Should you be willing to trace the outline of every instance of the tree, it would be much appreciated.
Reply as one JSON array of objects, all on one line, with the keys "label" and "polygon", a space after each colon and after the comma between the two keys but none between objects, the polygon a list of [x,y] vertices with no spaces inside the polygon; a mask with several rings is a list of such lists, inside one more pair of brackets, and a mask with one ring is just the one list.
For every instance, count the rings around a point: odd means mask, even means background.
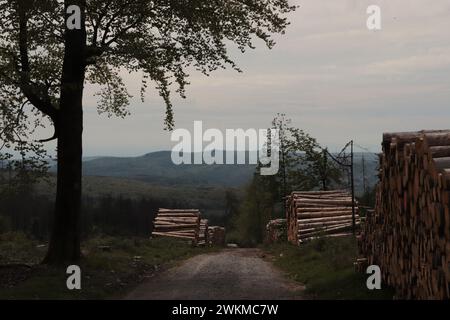
[{"label": "tree", "polygon": [[337,177],[336,165],[327,160],[328,158],[324,156],[324,150],[315,139],[303,130],[296,128],[291,125],[292,121],[283,114],[277,114],[272,123],[272,127],[278,129],[280,138],[279,144],[280,160],[280,170],[276,175],[265,177],[266,184],[274,196],[274,200],[281,201],[286,195],[295,190],[307,190],[320,189],[327,186],[329,182]]},{"label": "tree", "polygon": [[225,221],[225,227],[228,228],[231,226],[231,222],[233,218],[234,217],[235,217],[238,211],[239,205],[239,200],[237,196],[232,189],[227,189],[225,192],[225,215],[224,213]]},{"label": "tree", "polygon": [[312,175],[315,176],[317,181],[319,181],[319,187],[323,190],[328,190],[330,186],[336,186],[341,183],[342,175],[342,168],[332,159],[330,159],[330,155],[327,148],[323,148],[321,153],[319,152],[312,154]]},{"label": "tree", "polygon": [[[271,35],[275,33],[283,33],[288,24],[286,14],[296,9],[285,0],[117,0],[0,0],[0,83],[2,116],[6,115],[23,123],[27,108],[37,115],[39,125],[45,124],[48,119],[54,126],[54,136],[41,142],[57,138],[57,188],[53,229],[45,262],[53,264],[62,264],[80,260],[80,229],[81,169],[83,118],[83,91],[85,82],[102,86],[99,96],[98,111],[125,117],[130,97],[120,77],[120,71],[140,72],[142,76],[141,99],[144,95],[149,80],[153,80],[166,106],[165,124],[167,129],[174,128],[173,109],[170,98],[172,81],[176,83],[178,94],[184,97],[188,78],[188,70],[194,69],[206,75],[219,68],[229,66],[240,71],[227,52],[227,43],[234,43],[243,52],[248,48],[253,48],[254,37],[262,39],[270,49],[274,44]],[[18,126],[7,124],[7,130],[1,135],[10,134]],[[67,22],[72,23],[76,28],[69,28]]]},{"label": "tree", "polygon": [[242,246],[254,246],[263,241],[265,227],[268,221],[272,218],[273,204],[273,196],[270,191],[266,187],[264,183],[264,178],[257,173],[255,173],[254,177],[250,183],[246,186],[243,202],[239,206],[237,212],[232,218],[230,225],[231,227],[231,231],[228,237],[231,241],[235,241]]},{"label": "tree", "polygon": [[268,140],[268,144],[277,143],[279,152],[279,170],[277,174],[266,176],[260,175],[260,165],[256,170],[252,180],[245,190],[245,195],[236,215],[233,219],[231,238],[245,245],[253,245],[262,241],[266,225],[269,220],[285,216],[284,198],[291,192],[295,190],[304,190],[325,189],[333,183],[338,183],[342,174],[336,164],[328,159],[329,155],[326,149],[322,148],[313,137],[304,131],[291,125],[291,120],[284,114],[277,114],[272,123],[272,128],[279,129],[279,142]]}]

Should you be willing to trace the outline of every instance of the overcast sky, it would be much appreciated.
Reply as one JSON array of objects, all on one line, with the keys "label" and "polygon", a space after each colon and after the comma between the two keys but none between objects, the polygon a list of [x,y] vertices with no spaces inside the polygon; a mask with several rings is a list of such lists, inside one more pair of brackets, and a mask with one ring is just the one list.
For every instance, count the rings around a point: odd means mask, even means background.
[{"label": "overcast sky", "polygon": [[[301,7],[290,16],[291,24],[284,36],[276,37],[277,45],[272,51],[259,42],[256,50],[248,52],[243,56],[232,50],[235,60],[245,72],[240,74],[233,71],[220,71],[207,78],[199,74],[191,74],[186,100],[174,98],[176,127],[191,129],[195,120],[202,120],[207,128],[267,128],[276,112],[283,112],[293,119],[293,123],[317,138],[320,143],[335,151],[352,139],[373,151],[379,150],[382,132],[450,128],[450,0],[370,0],[305,0],[296,2]],[[138,155],[157,150],[168,150],[175,144],[170,141],[170,134],[163,130],[164,104],[155,91],[150,91],[144,104],[139,99],[139,75],[125,75],[130,93],[135,96],[130,107],[133,114],[125,119],[111,119],[97,114],[91,88],[87,88],[85,106],[84,156],[104,155]],[[376,32],[366,29],[366,9],[370,4],[379,5],[382,11],[382,30]]]}]

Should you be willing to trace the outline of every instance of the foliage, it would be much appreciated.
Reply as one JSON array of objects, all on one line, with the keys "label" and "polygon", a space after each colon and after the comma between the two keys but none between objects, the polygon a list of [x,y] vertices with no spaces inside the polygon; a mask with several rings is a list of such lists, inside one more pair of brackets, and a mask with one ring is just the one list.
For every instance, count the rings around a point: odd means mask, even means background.
[{"label": "foliage", "polygon": [[22,263],[33,264],[39,262],[43,253],[40,249],[36,247],[37,241],[30,239],[25,233],[21,232],[7,232],[0,234],[0,265],[12,263]]},{"label": "foliage", "polygon": [[[206,75],[217,69],[229,66],[240,71],[227,52],[227,44],[235,44],[243,53],[248,48],[254,48],[254,38],[260,38],[270,49],[274,44],[271,34],[284,32],[288,24],[286,15],[297,8],[290,5],[288,0],[242,0],[238,1],[164,0],[149,1],[141,0],[66,0],[62,1],[40,0],[0,0],[0,100],[1,138],[10,144],[9,148],[15,148],[15,144],[26,145],[35,127],[43,126],[49,120],[54,126],[54,136],[40,142],[58,139],[58,162],[60,166],[53,235],[45,262],[56,264],[66,260],[76,261],[80,257],[78,224],[80,213],[83,110],[82,105],[84,82],[100,86],[98,111],[109,115],[126,116],[130,97],[119,72],[140,73],[142,77],[141,96],[143,100],[149,80],[153,81],[166,106],[165,127],[170,131],[174,126],[173,108],[171,100],[172,82],[177,85],[176,91],[181,97],[185,97],[185,88],[188,83],[188,70],[194,69]],[[66,26],[67,10],[72,5],[76,5],[80,12],[78,29],[71,30]],[[31,125],[23,114],[28,107],[35,120]],[[41,144],[31,143],[32,149],[39,157]],[[15,132],[20,129],[20,138]]]},{"label": "foliage", "polygon": [[359,203],[362,205],[373,208],[375,207],[376,195],[376,186],[370,188],[368,188],[365,193],[364,193],[359,197],[358,198]]},{"label": "foliage", "polygon": [[325,149],[322,149],[317,140],[304,131],[291,125],[291,119],[287,118],[285,114],[277,114],[272,123],[272,127],[278,129],[280,133],[280,143],[279,147],[280,153],[280,169],[277,175],[267,178],[271,182],[267,183],[275,187],[274,192],[276,199],[281,199],[292,191],[297,191],[319,189],[327,188],[330,184],[339,182],[341,176],[341,172],[335,163],[329,160]]},{"label": "foliage", "polygon": [[240,200],[235,192],[231,189],[227,189],[225,192],[225,212],[224,216],[225,222],[225,228],[229,230],[230,229],[232,228],[233,218],[237,216],[239,210]]},{"label": "foliage", "polygon": [[0,234],[6,233],[7,232],[11,230],[11,224],[8,218],[2,215],[0,211]]},{"label": "foliage", "polygon": [[[87,42],[84,54],[84,62],[86,66],[86,82],[100,86],[98,111],[125,117],[130,97],[120,75],[121,70],[142,73],[141,99],[147,89],[149,80],[154,81],[158,90],[166,105],[165,125],[170,130],[174,124],[172,104],[170,98],[172,83],[177,83],[177,93],[184,98],[188,79],[188,69],[194,69],[206,75],[219,68],[231,67],[240,70],[228,54],[227,44],[234,43],[243,53],[248,48],[254,48],[254,38],[260,38],[271,49],[274,44],[270,34],[283,33],[288,24],[285,15],[296,9],[285,0],[248,0],[233,2],[219,0],[209,1],[191,0],[187,1],[167,0],[156,1],[130,0],[103,1],[99,0],[73,1],[82,8],[82,31],[86,33]],[[0,5],[0,28],[2,32],[0,40],[0,104],[2,136],[7,136],[11,143],[19,141],[11,138],[17,132],[26,137],[44,123],[42,118],[49,118],[57,127],[63,63],[65,58],[65,12],[66,1],[32,0],[1,0]],[[36,118],[34,122],[28,124],[27,107]]]},{"label": "foliage", "polygon": [[302,130],[291,126],[291,121],[283,114],[277,114],[272,123],[272,128],[278,128],[280,137],[278,147],[280,160],[278,173],[271,176],[263,176],[258,173],[260,169],[258,166],[252,181],[246,189],[245,197],[232,224],[233,229],[229,240],[234,241],[246,246],[261,243],[264,238],[265,228],[269,220],[285,216],[284,209],[284,197],[293,191],[320,189],[340,181],[341,173],[336,164],[328,160],[328,155],[322,149],[315,139]]},{"label": "foliage", "polygon": [[[2,143],[0,146],[0,196],[4,196],[5,194],[28,188],[28,186],[46,177],[49,166],[46,160],[47,154],[40,143],[32,142],[28,144],[27,138],[22,136],[23,130],[15,127],[13,136],[2,136]],[[0,118],[0,131],[5,132],[9,130]]]},{"label": "foliage", "polygon": [[[147,237],[150,233],[154,214],[159,207],[188,208],[200,208],[203,216],[210,220],[210,225],[224,225],[227,221],[225,213],[227,206],[223,195],[227,192],[236,196],[237,192],[233,189],[214,187],[174,186],[156,186],[144,182],[108,177],[83,177],[83,193],[81,208],[82,212],[81,229],[83,238],[99,234],[122,236],[138,236]],[[0,233],[10,231],[20,231],[35,239],[43,241],[48,239],[54,205],[53,197],[55,184],[54,176],[49,176],[48,183],[44,182],[4,194],[1,199],[0,214]]]},{"label": "foliage", "polygon": [[246,189],[244,198],[231,222],[231,229],[227,237],[227,242],[235,242],[242,246],[255,246],[259,243],[261,243],[264,238],[265,225],[270,218],[272,218],[273,204],[272,195],[264,189],[264,186],[260,183],[259,178],[256,174],[255,177]]},{"label": "foliage", "polygon": [[22,232],[36,239],[44,239],[47,235],[50,222],[50,214],[53,209],[53,202],[44,196],[37,195],[34,191],[32,186],[26,189],[20,189],[13,192],[12,191],[5,194],[2,197],[0,213],[0,220],[4,220],[8,222],[8,227],[5,231],[15,231]]}]

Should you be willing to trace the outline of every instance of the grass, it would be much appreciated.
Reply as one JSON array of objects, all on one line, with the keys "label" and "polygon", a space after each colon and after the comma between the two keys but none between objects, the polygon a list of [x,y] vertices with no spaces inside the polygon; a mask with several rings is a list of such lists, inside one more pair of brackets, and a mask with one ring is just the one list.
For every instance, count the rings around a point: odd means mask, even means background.
[{"label": "grass", "polygon": [[[96,237],[83,243],[82,249],[84,256],[80,264],[82,272],[81,290],[68,290],[66,286],[66,270],[49,267],[37,264],[43,258],[46,248],[40,247],[33,241],[20,234],[0,235],[0,265],[15,264],[32,264],[33,268],[16,270],[5,276],[8,280],[0,281],[0,299],[98,299],[119,298],[136,285],[162,269],[168,268],[183,260],[195,255],[213,251],[218,248],[194,248],[185,242],[168,239],[154,239],[150,240],[135,238]],[[2,280],[2,272],[0,268],[0,280]]]},{"label": "grass", "polygon": [[287,273],[290,278],[303,284],[306,286],[305,294],[311,299],[349,299],[353,300],[360,299],[366,300],[371,299],[392,299],[394,294],[391,289],[382,287],[382,290],[368,290],[366,286],[367,275],[355,272],[353,264],[358,254],[356,241],[353,237],[335,239],[325,238],[314,240],[299,247],[285,243],[270,245],[263,248],[273,259],[273,263],[278,267]]}]

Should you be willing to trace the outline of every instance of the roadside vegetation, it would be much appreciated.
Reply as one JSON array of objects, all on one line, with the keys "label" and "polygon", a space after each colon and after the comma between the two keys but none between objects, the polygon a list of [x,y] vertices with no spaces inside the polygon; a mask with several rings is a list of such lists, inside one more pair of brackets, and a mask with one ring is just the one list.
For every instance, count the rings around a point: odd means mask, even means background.
[{"label": "roadside vegetation", "polygon": [[66,270],[39,264],[46,252],[46,246],[28,238],[23,233],[7,233],[0,236],[0,299],[98,299],[119,298],[142,281],[175,264],[194,255],[215,251],[218,248],[196,248],[185,242],[167,239],[124,238],[105,236],[98,236],[83,242],[82,247],[83,256],[80,266],[82,273],[81,290],[68,290],[66,286]]},{"label": "roadside vegetation", "polygon": [[241,246],[248,247],[253,247],[263,242],[267,223],[273,219],[286,217],[285,210],[285,196],[293,191],[314,190],[326,190],[332,188],[341,188],[344,174],[337,164],[330,159],[326,149],[321,146],[317,140],[301,129],[292,126],[291,121],[285,114],[277,114],[273,120],[271,127],[279,129],[279,169],[276,175],[260,175],[261,168],[257,167],[253,178],[245,189],[236,210],[232,212],[227,241],[237,243]]},{"label": "roadside vegetation", "polygon": [[351,237],[337,239],[321,238],[302,245],[299,247],[286,243],[281,243],[263,246],[263,248],[274,264],[276,266],[287,273],[288,277],[305,285],[306,287],[305,293],[307,298],[312,299],[378,299],[392,299],[394,294],[391,289],[382,286],[382,290],[367,290],[366,283],[367,275],[355,271],[353,264],[357,256],[357,247],[356,240]]}]

